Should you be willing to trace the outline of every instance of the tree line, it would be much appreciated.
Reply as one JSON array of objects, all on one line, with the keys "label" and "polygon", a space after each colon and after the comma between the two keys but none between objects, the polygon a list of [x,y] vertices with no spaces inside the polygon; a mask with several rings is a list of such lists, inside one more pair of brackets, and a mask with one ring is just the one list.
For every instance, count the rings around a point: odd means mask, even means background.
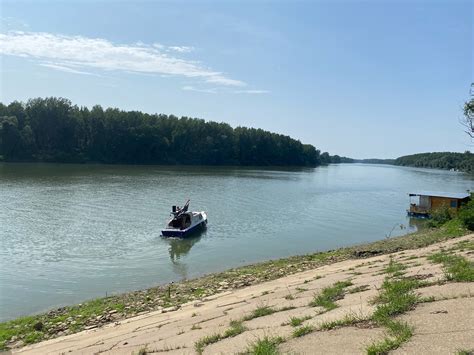
[{"label": "tree line", "polygon": [[91,108],[74,106],[69,99],[51,97],[30,99],[26,103],[15,101],[7,105],[0,103],[0,160],[13,161],[73,162],[77,163],[90,162],[136,164],[176,164],[274,166],[317,166],[331,163],[331,156],[326,152],[322,153],[312,145],[306,144],[287,136],[270,132],[260,129],[242,127],[232,128],[229,124],[207,121],[201,119],[161,114],[149,114],[136,111],[125,111],[114,108],[103,109],[99,104]]},{"label": "tree line", "polygon": [[451,152],[441,152],[423,153],[404,156],[395,159],[394,163],[395,165],[427,168],[432,168],[464,171],[467,172],[474,172],[474,154],[469,151],[463,153]]}]

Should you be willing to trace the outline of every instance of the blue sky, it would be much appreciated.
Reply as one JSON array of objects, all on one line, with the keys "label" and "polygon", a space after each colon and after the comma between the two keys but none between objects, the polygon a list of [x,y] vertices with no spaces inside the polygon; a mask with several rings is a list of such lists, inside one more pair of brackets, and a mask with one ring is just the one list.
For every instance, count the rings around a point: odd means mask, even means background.
[{"label": "blue sky", "polygon": [[289,135],[330,153],[359,158],[379,157],[386,158],[424,151],[463,151],[473,147],[458,121],[462,116],[462,104],[469,96],[469,86],[473,80],[473,3],[468,1],[220,1],[2,1],[0,15],[2,23],[0,34],[1,73],[0,101],[4,103],[36,97],[55,96],[67,97],[79,105],[115,106],[122,109],[182,115],[260,128]]}]

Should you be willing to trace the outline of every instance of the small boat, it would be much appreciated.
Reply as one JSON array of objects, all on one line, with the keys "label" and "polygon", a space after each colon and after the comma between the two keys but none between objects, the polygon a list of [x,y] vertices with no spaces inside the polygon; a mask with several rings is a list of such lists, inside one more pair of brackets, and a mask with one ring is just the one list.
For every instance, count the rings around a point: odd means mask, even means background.
[{"label": "small boat", "polygon": [[185,237],[185,236],[201,229],[205,228],[207,224],[207,215],[205,211],[196,212],[192,211],[188,211],[190,199],[185,204],[181,209],[177,206],[172,206],[172,210],[171,215],[173,216],[168,222],[166,226],[162,231],[162,235],[166,237]]}]

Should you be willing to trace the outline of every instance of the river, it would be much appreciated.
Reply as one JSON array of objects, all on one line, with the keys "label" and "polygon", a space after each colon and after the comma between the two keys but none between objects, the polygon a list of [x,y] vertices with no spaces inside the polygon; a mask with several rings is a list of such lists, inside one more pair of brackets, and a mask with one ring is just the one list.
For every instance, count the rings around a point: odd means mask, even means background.
[{"label": "river", "polygon": [[[343,164],[317,168],[283,169],[216,167],[185,167],[0,163],[0,321],[94,298],[197,276],[263,260],[330,249],[407,233],[416,228],[406,216],[409,191],[423,190],[463,192],[474,188],[473,177],[462,173],[381,165]],[[209,219],[208,229],[200,235],[188,240],[163,239],[160,234],[173,204],[183,205],[187,198],[191,199],[191,210],[207,210]]]}]

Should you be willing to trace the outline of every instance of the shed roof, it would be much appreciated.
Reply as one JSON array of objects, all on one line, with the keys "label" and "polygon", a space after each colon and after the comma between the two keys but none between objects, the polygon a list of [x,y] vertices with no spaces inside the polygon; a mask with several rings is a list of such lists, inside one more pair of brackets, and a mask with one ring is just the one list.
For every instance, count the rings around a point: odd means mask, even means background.
[{"label": "shed roof", "polygon": [[410,196],[424,196],[439,197],[457,199],[463,199],[467,198],[471,196],[470,193],[466,192],[459,193],[451,192],[428,191],[427,191],[421,191],[413,193],[409,193]]}]

